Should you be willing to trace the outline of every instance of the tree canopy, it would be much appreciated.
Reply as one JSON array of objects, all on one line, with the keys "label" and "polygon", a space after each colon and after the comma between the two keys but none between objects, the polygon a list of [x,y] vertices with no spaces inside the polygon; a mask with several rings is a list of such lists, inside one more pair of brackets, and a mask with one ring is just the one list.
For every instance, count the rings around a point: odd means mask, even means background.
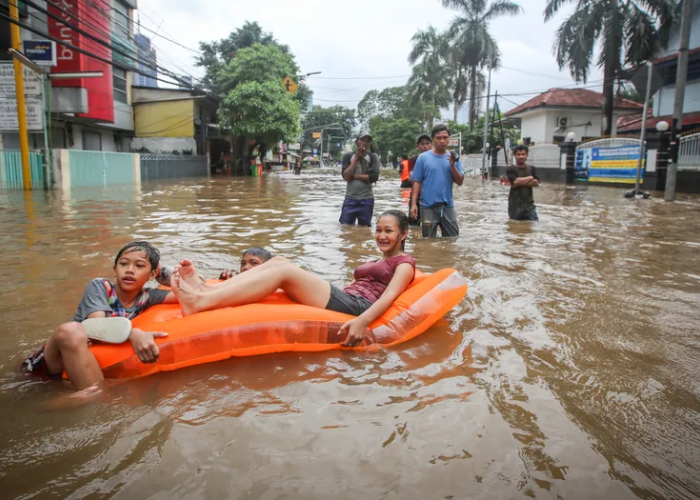
[{"label": "tree canopy", "polygon": [[[350,140],[353,136],[353,130],[356,125],[355,110],[339,105],[327,108],[316,106],[303,117],[302,124],[304,131],[304,136],[303,145],[310,146],[315,143],[312,135],[314,131],[321,131],[321,127],[333,124],[338,122],[339,127],[328,128],[323,132],[324,146],[324,152],[329,142],[331,145],[330,151],[331,155],[336,156],[342,151],[345,140]],[[336,137],[328,142],[329,137]],[[339,142],[342,146],[336,146]]]},{"label": "tree canopy", "polygon": [[[640,2],[629,0],[620,0],[613,2],[606,0],[589,0],[585,2],[578,2],[575,11],[561,24],[556,33],[554,46],[557,63],[561,69],[568,67],[573,78],[578,82],[586,82],[593,59],[596,46],[600,46],[600,55],[596,64],[603,69],[604,76],[603,89],[603,118],[601,135],[610,135],[612,131],[613,113],[614,81],[623,64],[637,65],[651,58],[656,50],[667,45],[671,33],[678,20],[677,4],[676,0],[659,0]],[[575,0],[548,0],[545,11],[545,21],[551,20],[563,5]]]},{"label": "tree canopy", "polygon": [[267,149],[282,140],[295,140],[299,133],[300,108],[297,100],[284,89],[282,80],[295,66],[292,56],[284,52],[275,45],[254,44],[253,46],[239,50],[236,56],[218,73],[217,80],[223,93],[223,98],[219,111],[219,123],[229,129],[233,134],[253,139]]}]

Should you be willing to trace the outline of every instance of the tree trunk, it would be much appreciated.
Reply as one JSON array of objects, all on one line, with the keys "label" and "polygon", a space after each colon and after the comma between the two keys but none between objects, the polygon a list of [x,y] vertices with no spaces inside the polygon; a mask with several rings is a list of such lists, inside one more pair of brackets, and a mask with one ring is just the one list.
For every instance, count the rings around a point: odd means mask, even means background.
[{"label": "tree trunk", "polygon": [[612,37],[610,46],[606,48],[604,71],[603,96],[603,113],[601,127],[601,136],[611,136],[613,127],[614,88],[615,75],[620,59],[620,51],[621,41],[614,37]]},{"label": "tree trunk", "polygon": [[454,105],[454,119],[455,125],[457,122],[458,116],[458,99],[455,98]]},{"label": "tree trunk", "polygon": [[470,100],[469,107],[469,123],[470,129],[473,129],[476,119],[476,110],[477,102],[476,104],[477,74],[477,69],[476,65],[472,65],[470,69],[470,87],[469,96]]}]

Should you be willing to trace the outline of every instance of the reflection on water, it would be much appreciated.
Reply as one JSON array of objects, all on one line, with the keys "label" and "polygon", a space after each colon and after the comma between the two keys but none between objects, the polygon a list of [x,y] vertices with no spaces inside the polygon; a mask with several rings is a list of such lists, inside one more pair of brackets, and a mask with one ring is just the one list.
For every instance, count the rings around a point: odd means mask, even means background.
[{"label": "reflection on water", "polygon": [[[454,266],[469,279],[468,298],[427,333],[396,348],[372,353],[341,352],[273,355],[220,362],[116,385],[97,403],[62,411],[45,412],[44,405],[67,393],[62,386],[25,377],[16,369],[23,356],[72,314],[88,279],[110,275],[115,250],[132,239],[147,239],[159,245],[166,263],[190,256],[208,277],[236,264],[243,248],[262,245],[339,285],[348,280],[355,266],[377,253],[370,228],[344,227],[337,223],[345,185],[336,171],[294,175],[283,173],[243,179],[204,179],[69,193],[0,193],[0,265],[3,271],[0,304],[3,330],[0,350],[0,474],[6,498],[60,497],[309,498],[695,498],[700,496],[700,377],[699,304],[700,200],[689,196],[676,203],[623,199],[621,190],[591,187],[543,186],[536,194],[541,223],[507,222],[507,188],[470,178],[455,196],[462,234],[458,239],[421,241],[415,228],[408,248],[425,271]],[[377,184],[375,213],[408,205],[394,171]]]}]

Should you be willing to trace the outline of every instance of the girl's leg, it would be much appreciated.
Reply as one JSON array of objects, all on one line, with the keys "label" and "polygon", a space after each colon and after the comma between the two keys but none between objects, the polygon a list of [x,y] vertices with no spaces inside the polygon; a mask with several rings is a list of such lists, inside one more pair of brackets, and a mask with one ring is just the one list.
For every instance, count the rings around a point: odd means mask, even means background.
[{"label": "girl's leg", "polygon": [[[240,273],[220,283],[210,284],[205,284],[200,278],[194,265],[189,259],[184,259],[176,269],[178,275],[188,283],[194,289],[199,289],[206,290],[226,285],[240,278],[245,273]],[[268,261],[245,272],[246,276],[250,276],[250,272],[254,275],[262,270],[268,269],[280,265],[289,261],[283,257],[274,257]]]},{"label": "girl's leg", "polygon": [[330,284],[322,279],[297,267],[285,259],[279,259],[271,265],[264,264],[224,282],[215,287],[204,290],[194,289],[185,281],[174,280],[173,290],[177,295],[184,315],[188,315],[198,312],[215,308],[237,306],[261,301],[280,287],[295,301],[305,305],[322,308],[326,306],[330,297]]},{"label": "girl's leg", "polygon": [[49,374],[60,374],[65,370],[72,384],[79,390],[89,387],[98,382],[104,380],[104,375],[95,357],[88,348],[88,339],[84,329],[80,323],[70,322],[60,326],[52,337],[47,341],[44,351],[44,356]]}]

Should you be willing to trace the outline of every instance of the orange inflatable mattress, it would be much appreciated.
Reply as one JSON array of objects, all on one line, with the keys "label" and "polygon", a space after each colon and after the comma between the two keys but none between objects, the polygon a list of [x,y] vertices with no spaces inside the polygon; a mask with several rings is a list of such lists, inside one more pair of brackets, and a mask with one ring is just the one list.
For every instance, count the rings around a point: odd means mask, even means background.
[{"label": "orange inflatable mattress", "polygon": [[[154,364],[144,364],[139,361],[129,342],[122,344],[96,344],[90,347],[107,378],[134,378],[239,356],[248,356],[284,352],[315,352],[342,348],[341,344],[345,339],[339,335],[340,326],[354,317],[342,313],[301,305],[290,300],[281,290],[259,303],[207,311],[183,317],[178,304],[154,306],[132,321],[133,326],[147,331],[162,331],[168,333],[168,337],[155,339],[160,349],[159,361]],[[371,332],[360,345],[351,349],[365,349],[380,346],[392,346],[420,335],[460,302],[466,294],[467,285],[460,273],[452,269],[444,269],[429,275],[416,271],[416,277],[409,287],[380,318],[370,325]]]}]

